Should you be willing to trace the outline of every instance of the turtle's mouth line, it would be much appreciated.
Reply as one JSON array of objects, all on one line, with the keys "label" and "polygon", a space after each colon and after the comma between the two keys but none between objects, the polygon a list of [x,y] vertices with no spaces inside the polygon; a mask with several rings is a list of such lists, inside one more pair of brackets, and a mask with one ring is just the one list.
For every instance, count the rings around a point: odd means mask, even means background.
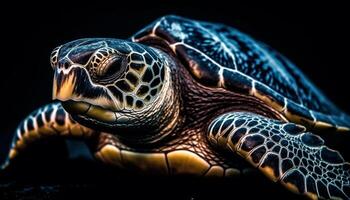
[{"label": "turtle's mouth line", "polygon": [[[132,123],[132,119],[127,114],[127,112],[119,112],[111,111],[105,108],[91,104],[86,102],[70,100],[65,101],[61,101],[62,105],[67,112],[72,116],[72,118],[83,125],[93,129],[97,128],[103,131],[114,135],[116,128],[123,128],[127,127],[129,123]],[[140,141],[144,142],[153,141],[157,141],[156,138],[160,138],[159,135],[143,135],[135,136],[131,139],[129,135],[127,137],[123,137],[124,139],[128,138],[130,141],[139,143]]]},{"label": "turtle's mouth line", "polygon": [[85,118],[90,118],[106,124],[110,124],[125,123],[127,118],[119,112],[114,112],[110,110],[104,108],[100,106],[94,105],[86,102],[70,100],[66,100],[68,101],[62,101],[62,104],[64,108],[68,112],[73,115],[82,116]]}]

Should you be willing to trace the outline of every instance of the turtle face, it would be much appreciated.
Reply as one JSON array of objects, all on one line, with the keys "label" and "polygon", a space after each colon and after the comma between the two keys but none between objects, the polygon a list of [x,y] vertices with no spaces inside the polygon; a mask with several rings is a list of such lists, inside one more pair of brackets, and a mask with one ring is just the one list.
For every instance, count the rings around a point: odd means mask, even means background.
[{"label": "turtle face", "polygon": [[82,39],[65,44],[54,49],[51,55],[51,64],[55,71],[53,87],[53,98],[61,101],[65,109],[78,121],[88,126],[98,126],[104,128],[113,129],[117,127],[140,127],[150,119],[146,119],[158,110],[161,105],[169,85],[169,71],[167,61],[158,50],[135,43],[120,40],[110,39]]}]

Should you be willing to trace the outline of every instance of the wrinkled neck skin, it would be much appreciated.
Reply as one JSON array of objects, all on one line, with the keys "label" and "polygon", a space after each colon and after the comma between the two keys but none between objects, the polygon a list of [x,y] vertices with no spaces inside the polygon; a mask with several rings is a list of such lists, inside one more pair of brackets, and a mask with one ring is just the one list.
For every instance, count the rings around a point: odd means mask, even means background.
[{"label": "wrinkled neck skin", "polygon": [[160,141],[167,137],[179,125],[180,119],[180,102],[177,87],[177,80],[174,76],[176,70],[175,61],[162,51],[158,50],[156,51],[167,59],[165,66],[166,71],[163,85],[158,97],[152,104],[139,111],[134,111],[131,113],[122,113],[129,118],[127,125],[118,125],[115,131],[113,131],[113,135],[117,135],[118,138],[125,143],[128,143],[136,145],[151,145]]},{"label": "wrinkled neck skin", "polygon": [[199,134],[205,132],[209,122],[219,115],[227,112],[238,111],[247,111],[271,118],[278,119],[283,119],[279,113],[257,98],[219,88],[207,87],[198,83],[182,63],[169,49],[157,46],[160,50],[156,51],[166,57],[167,63],[166,81],[159,96],[154,103],[138,114],[130,114],[136,117],[132,118],[134,127],[127,126],[121,127],[112,134],[116,135],[121,142],[130,148],[137,147],[144,147],[148,149],[156,149],[162,146],[167,146],[169,147],[178,145],[179,140],[184,141],[183,138],[188,138],[195,134]]}]

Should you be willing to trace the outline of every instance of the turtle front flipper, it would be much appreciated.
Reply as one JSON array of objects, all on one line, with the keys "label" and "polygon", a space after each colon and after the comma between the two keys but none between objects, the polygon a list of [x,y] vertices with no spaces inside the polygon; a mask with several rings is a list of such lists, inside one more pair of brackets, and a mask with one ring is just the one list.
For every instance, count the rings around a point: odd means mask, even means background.
[{"label": "turtle front flipper", "polygon": [[74,137],[83,138],[88,138],[92,135],[94,131],[77,123],[71,119],[69,115],[63,108],[60,103],[51,103],[36,110],[30,114],[21,122],[17,128],[13,138],[7,158],[2,166],[0,165],[1,169],[6,168],[9,164],[11,160],[18,156],[18,154],[31,144],[36,141],[54,136],[60,136],[70,138]]},{"label": "turtle front flipper", "polygon": [[324,198],[345,199],[350,199],[350,164],[344,161],[343,157],[336,151],[330,149],[324,145],[324,141],[318,136],[306,131],[305,127],[292,123],[288,123],[268,118],[255,114],[244,112],[232,112],[220,116],[213,121],[209,126],[207,135],[211,143],[217,146],[222,147],[241,156],[275,182],[279,182],[291,191],[307,196],[312,199]]}]

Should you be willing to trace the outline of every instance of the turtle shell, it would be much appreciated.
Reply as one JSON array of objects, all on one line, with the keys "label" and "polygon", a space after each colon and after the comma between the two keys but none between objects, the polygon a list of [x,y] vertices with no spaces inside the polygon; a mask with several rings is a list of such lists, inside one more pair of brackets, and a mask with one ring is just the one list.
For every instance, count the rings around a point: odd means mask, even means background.
[{"label": "turtle shell", "polygon": [[168,45],[189,70],[197,81],[204,85],[212,87],[221,87],[233,91],[255,96],[277,110],[283,113],[288,120],[306,125],[310,127],[323,128],[335,127],[340,130],[349,130],[350,124],[350,118],[342,112],[328,99],[322,93],[298,68],[285,57],[270,47],[231,27],[222,24],[210,23],[188,19],[176,16],[166,16],[157,20],[134,35],[131,39],[135,42],[160,41]]}]

